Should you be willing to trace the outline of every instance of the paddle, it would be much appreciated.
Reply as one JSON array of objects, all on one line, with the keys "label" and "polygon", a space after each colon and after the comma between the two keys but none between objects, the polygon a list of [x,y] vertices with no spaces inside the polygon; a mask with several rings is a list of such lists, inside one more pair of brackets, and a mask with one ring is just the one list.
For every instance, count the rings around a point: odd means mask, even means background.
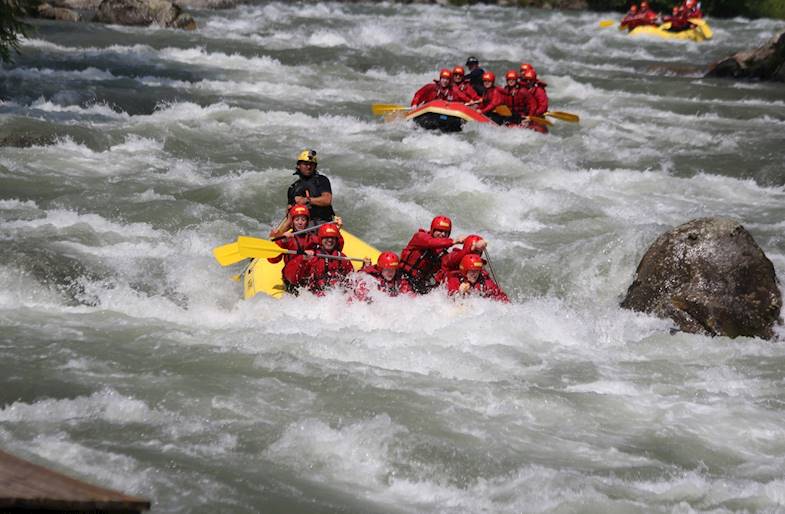
[{"label": "paddle", "polygon": [[567,122],[578,123],[580,122],[580,118],[578,115],[566,112],[556,111],[549,111],[543,114],[547,116]]},{"label": "paddle", "polygon": [[490,273],[494,281],[497,285],[501,286],[497,278],[491,262],[488,250],[486,247],[483,251],[484,254],[490,271]]},{"label": "paddle", "polygon": [[[312,227],[311,227],[298,231],[290,233],[289,236],[292,236],[300,235],[318,230],[320,227],[320,225],[316,225]],[[288,236],[286,235],[282,235],[284,236],[280,236],[272,238],[271,241],[276,241],[287,238]]]},{"label": "paddle", "polygon": [[602,28],[606,28],[614,26],[617,22],[615,20],[605,19],[606,20],[601,20],[598,25]]},{"label": "paddle", "polygon": [[546,126],[552,126],[553,124],[551,121],[546,119],[542,117],[534,116],[528,116],[523,119],[525,119],[535,123],[536,124]]},{"label": "paddle", "polygon": [[[271,241],[245,236],[239,236],[237,242],[240,253],[246,258],[269,258],[284,254],[298,254],[298,251],[288,250],[280,247]],[[340,260],[364,262],[365,260],[361,258],[357,258],[322,254],[316,254],[315,257]]]},{"label": "paddle", "polygon": [[410,110],[412,108],[407,106],[396,104],[387,104],[375,103],[370,106],[373,116],[382,116],[389,113],[400,111]]},{"label": "paddle", "polygon": [[246,258],[241,254],[237,242],[220,246],[213,249],[213,254],[214,256],[221,266],[228,266],[244,260]]}]

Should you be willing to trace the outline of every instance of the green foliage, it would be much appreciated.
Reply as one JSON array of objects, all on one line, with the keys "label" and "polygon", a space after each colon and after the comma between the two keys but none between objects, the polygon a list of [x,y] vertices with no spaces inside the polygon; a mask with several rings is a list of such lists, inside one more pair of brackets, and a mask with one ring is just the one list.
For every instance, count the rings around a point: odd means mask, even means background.
[{"label": "green foliage", "polygon": [[10,61],[12,51],[18,52],[19,38],[20,35],[26,35],[31,26],[20,20],[29,14],[34,4],[29,0],[0,0],[0,61]]},{"label": "green foliage", "polygon": [[[767,17],[785,19],[785,0],[701,0],[702,9],[705,14],[718,17],[733,17],[737,16],[756,17]],[[640,4],[640,0],[587,0],[590,8],[596,10],[609,10],[626,11],[632,3]],[[650,0],[652,8],[661,12],[669,13],[674,5],[682,2],[679,0]]]}]

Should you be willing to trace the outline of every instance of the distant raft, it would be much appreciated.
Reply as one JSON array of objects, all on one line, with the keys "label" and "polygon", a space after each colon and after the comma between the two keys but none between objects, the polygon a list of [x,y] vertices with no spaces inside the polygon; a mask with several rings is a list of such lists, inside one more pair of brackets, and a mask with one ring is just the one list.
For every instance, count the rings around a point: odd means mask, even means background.
[{"label": "distant raft", "polygon": [[695,42],[699,42],[711,39],[714,35],[706,20],[689,20],[694,24],[688,29],[676,32],[669,31],[670,23],[665,23],[659,26],[647,25],[637,27],[628,33],[631,36],[654,36],[671,40],[690,40]]},{"label": "distant raft", "polygon": [[421,127],[428,130],[439,130],[443,132],[456,132],[461,131],[464,123],[471,121],[485,123],[493,121],[477,111],[458,102],[449,102],[441,100],[434,100],[410,111],[406,116],[406,120],[412,120]]}]

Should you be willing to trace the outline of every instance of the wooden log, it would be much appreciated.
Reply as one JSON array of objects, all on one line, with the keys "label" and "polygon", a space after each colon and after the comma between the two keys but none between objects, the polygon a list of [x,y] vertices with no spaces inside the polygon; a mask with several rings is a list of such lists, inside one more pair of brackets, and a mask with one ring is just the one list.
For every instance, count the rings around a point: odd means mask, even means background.
[{"label": "wooden log", "polygon": [[70,510],[115,513],[137,513],[150,509],[150,502],[144,499],[126,495],[122,493],[92,485],[14,456],[0,450],[0,512],[11,512],[36,510],[40,512]]}]

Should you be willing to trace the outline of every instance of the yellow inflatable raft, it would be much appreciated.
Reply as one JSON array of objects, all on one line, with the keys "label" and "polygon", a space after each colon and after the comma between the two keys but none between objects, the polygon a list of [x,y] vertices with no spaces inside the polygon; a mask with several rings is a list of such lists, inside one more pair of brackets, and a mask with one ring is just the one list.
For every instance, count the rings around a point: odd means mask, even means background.
[{"label": "yellow inflatable raft", "polygon": [[[242,279],[244,286],[244,298],[248,299],[260,293],[266,294],[275,298],[281,298],[285,293],[282,275],[283,261],[274,264],[263,258],[253,260],[243,273]],[[345,230],[340,230],[344,240],[343,253],[350,257],[369,258],[375,263],[380,253],[378,250]],[[361,268],[362,262],[351,262],[357,271]]]},{"label": "yellow inflatable raft", "polygon": [[664,39],[677,40],[689,40],[699,42],[711,39],[714,35],[706,20],[696,18],[688,20],[694,25],[689,29],[677,32],[673,32],[669,31],[670,23],[668,22],[658,26],[649,25],[637,27],[628,33],[631,36],[656,36]]}]

